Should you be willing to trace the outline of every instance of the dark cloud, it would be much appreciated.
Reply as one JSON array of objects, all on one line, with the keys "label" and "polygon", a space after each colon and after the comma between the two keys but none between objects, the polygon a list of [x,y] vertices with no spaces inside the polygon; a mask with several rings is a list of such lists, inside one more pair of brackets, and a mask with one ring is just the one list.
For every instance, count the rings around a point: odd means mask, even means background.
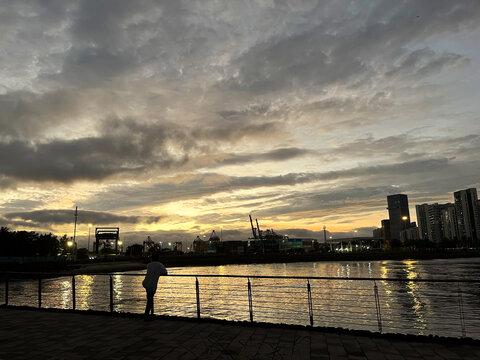
[{"label": "dark cloud", "polygon": [[4,138],[27,138],[36,137],[40,134],[68,118],[75,118],[75,114],[79,109],[80,105],[76,94],[69,90],[59,90],[39,95],[32,92],[23,91],[11,92],[6,94],[0,95],[0,141]]},{"label": "dark cloud", "polygon": [[21,210],[26,210],[36,208],[43,205],[44,203],[43,201],[37,200],[24,199],[20,200],[14,200],[8,201],[4,203],[0,206],[4,212],[9,212]]},{"label": "dark cloud", "polygon": [[192,199],[223,192],[231,192],[243,189],[271,188],[279,186],[291,186],[326,181],[353,179],[368,179],[383,176],[388,176],[389,180],[395,178],[426,173],[437,174],[445,170],[448,163],[448,159],[430,159],[387,165],[357,167],[349,169],[322,173],[292,173],[275,176],[227,176],[216,174],[206,174],[189,176],[180,182],[172,178],[172,182],[158,183],[152,186],[114,187],[102,194],[88,201],[88,206],[93,208],[112,209],[135,207],[146,203],[153,204],[158,204],[181,200]]},{"label": "dark cloud", "polygon": [[424,48],[410,52],[405,58],[404,58],[398,66],[384,74],[388,77],[397,77],[404,78],[406,77],[419,78],[439,72],[446,66],[453,66],[468,63],[468,60],[458,54],[446,53],[438,54],[429,48]]},{"label": "dark cloud", "polygon": [[270,151],[266,153],[253,153],[240,155],[234,154],[228,154],[224,160],[218,162],[216,165],[234,165],[246,163],[264,162],[273,161],[284,161],[300,157],[314,153],[314,152],[309,150],[296,148],[282,148]]},{"label": "dark cloud", "polygon": [[[458,31],[460,24],[475,26],[480,21],[480,5],[475,0],[451,3],[450,1],[426,2],[409,1],[395,4],[373,6],[362,27],[346,26],[348,22],[354,22],[366,15],[360,11],[352,11],[350,17],[336,23],[331,19],[322,19],[321,24],[296,35],[273,39],[253,46],[247,53],[241,55],[233,64],[237,69],[236,75],[225,82],[225,86],[231,89],[247,91],[255,94],[260,93],[276,92],[309,86],[324,87],[333,83],[345,85],[356,86],[360,83],[370,83],[373,76],[382,76],[382,67],[403,58],[408,44],[425,39],[429,36]],[[414,69],[414,76],[426,76],[447,66],[458,62],[463,58],[456,54],[436,54],[431,50],[417,50],[408,55],[399,68]]]},{"label": "dark cloud", "polygon": [[[74,210],[35,210],[37,211],[23,212],[14,212],[3,214],[4,219],[11,221],[22,221],[32,223],[36,226],[49,227],[53,225],[72,224],[74,223]],[[148,224],[160,222],[161,218],[160,216],[126,216],[103,212],[89,211],[82,210],[78,212],[78,224],[86,224],[91,223],[97,225],[109,225],[125,223],[132,224],[144,223]]]},{"label": "dark cloud", "polygon": [[[427,199],[429,195],[443,196],[457,187],[478,185],[480,138],[478,134],[475,71],[479,52],[465,40],[471,34],[477,35],[480,24],[480,4],[477,0],[377,1],[362,3],[277,1],[274,5],[263,2],[218,2],[131,0],[66,1],[15,1],[0,5],[0,66],[3,70],[0,82],[0,188],[8,194],[0,206],[4,214],[21,214],[45,205],[30,199],[49,198],[62,201],[45,182],[66,183],[65,192],[76,202],[76,181],[91,181],[89,208],[110,211],[200,198],[207,211],[195,220],[204,224],[220,219],[239,222],[245,209],[263,210],[273,217],[283,213],[310,226],[319,215],[332,219],[352,202],[370,212],[376,211],[386,192],[402,189]],[[38,214],[0,219],[19,226],[49,226]],[[342,222],[352,225],[357,220],[349,214]],[[133,220],[127,216],[125,223],[149,222],[145,219]],[[242,202],[244,208],[235,210],[236,201]]]}]

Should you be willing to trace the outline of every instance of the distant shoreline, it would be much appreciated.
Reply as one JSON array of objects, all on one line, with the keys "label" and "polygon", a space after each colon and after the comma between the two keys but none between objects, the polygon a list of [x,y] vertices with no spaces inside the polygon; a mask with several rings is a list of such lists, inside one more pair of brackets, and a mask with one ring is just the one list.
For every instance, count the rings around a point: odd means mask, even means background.
[{"label": "distant shoreline", "polygon": [[[480,250],[453,250],[445,251],[437,250],[431,251],[418,250],[412,251],[367,252],[337,253],[278,254],[261,254],[246,256],[222,255],[166,255],[160,257],[160,261],[168,267],[213,266],[230,265],[305,262],[315,262],[334,261],[338,262],[361,261],[406,260],[425,260],[459,258],[473,258],[480,257]],[[9,271],[22,272],[81,274],[91,274],[145,270],[147,265],[147,259],[135,258],[130,259],[126,258],[120,260],[100,261],[69,263],[36,263],[14,264],[1,264],[0,273]]]},{"label": "distant shoreline", "polygon": [[188,255],[178,256],[166,256],[160,257],[160,261],[164,263],[167,267],[190,266],[214,266],[240,264],[290,263],[293,262],[306,262],[371,261],[394,260],[428,260],[439,259],[462,258],[473,258],[480,257],[480,250],[424,251],[415,251],[366,252],[340,253],[318,253],[296,254],[263,254],[247,256],[219,255],[192,256]]}]

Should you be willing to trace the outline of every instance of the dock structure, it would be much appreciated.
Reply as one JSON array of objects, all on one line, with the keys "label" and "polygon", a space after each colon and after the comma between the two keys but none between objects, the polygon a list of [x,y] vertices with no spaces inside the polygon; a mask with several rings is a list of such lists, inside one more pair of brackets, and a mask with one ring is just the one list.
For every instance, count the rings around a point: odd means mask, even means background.
[{"label": "dock structure", "polygon": [[88,313],[10,308],[0,307],[0,359],[178,359],[383,359],[480,359],[480,341],[448,340],[437,338],[358,334],[350,332],[333,332],[310,328],[267,325],[252,325],[204,320],[182,320],[177,318],[159,317],[154,321],[144,322],[141,315]]}]

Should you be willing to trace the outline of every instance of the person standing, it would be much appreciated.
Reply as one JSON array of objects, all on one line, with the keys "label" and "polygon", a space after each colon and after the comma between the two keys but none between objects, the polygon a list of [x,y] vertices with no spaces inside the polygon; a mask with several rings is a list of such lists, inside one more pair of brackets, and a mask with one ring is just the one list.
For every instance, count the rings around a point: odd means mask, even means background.
[{"label": "person standing", "polygon": [[147,272],[142,284],[146,291],[147,302],[145,312],[145,320],[154,320],[154,296],[156,292],[157,288],[158,280],[161,275],[167,275],[168,273],[165,267],[159,260],[159,254],[152,254],[152,260],[147,266]]}]

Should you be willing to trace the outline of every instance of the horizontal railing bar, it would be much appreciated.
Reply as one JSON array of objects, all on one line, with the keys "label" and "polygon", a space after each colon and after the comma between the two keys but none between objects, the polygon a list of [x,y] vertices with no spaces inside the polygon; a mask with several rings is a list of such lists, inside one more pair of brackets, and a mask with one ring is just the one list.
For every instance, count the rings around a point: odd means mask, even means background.
[{"label": "horizontal railing bar", "polygon": [[[283,296],[279,296],[271,295],[267,296],[255,295],[257,294],[256,292],[252,294],[257,296],[255,296],[255,298],[266,299],[264,298],[271,299],[283,299],[286,301],[290,301],[290,299],[296,299],[300,297],[296,296],[293,296],[289,297]],[[300,295],[305,296],[305,300],[307,300],[307,296],[306,294],[302,294]]]},{"label": "horizontal railing bar", "polygon": [[[321,300],[335,300],[342,299],[342,297],[340,296],[333,297],[328,294],[323,294],[316,292],[312,291],[312,296],[314,293],[315,298]],[[335,292],[336,296],[337,295],[351,296],[352,294],[356,297],[364,297],[369,298],[373,296],[372,294],[357,294],[353,292],[351,293],[339,293]]]},{"label": "horizontal railing bar", "polygon": [[[316,315],[316,318],[320,318],[318,319],[325,318],[344,319],[349,321],[349,323],[353,323],[352,320],[360,320],[360,319],[356,317],[352,317],[337,315],[321,314],[323,315]],[[364,324],[375,324],[376,326],[376,319],[371,318],[365,320]],[[358,322],[357,325],[360,325]]]},{"label": "horizontal railing bar", "polygon": [[[300,315],[298,311],[289,311],[289,309],[282,309],[280,310],[276,307],[262,306],[256,305],[255,301],[253,306],[254,310],[262,309],[275,310],[276,310],[276,314],[285,314]],[[309,304],[305,305],[308,306],[308,305]],[[257,316],[259,316],[258,313]],[[301,314],[303,314],[302,312]],[[305,316],[306,318],[306,315]]]},{"label": "horizontal railing bar", "polygon": [[[276,317],[264,315],[263,314],[261,315],[256,315],[257,320],[259,317],[261,320],[264,319],[270,319],[278,321],[276,322],[278,323],[283,320],[283,321],[287,320],[291,321],[295,321],[299,319],[295,317]],[[307,317],[305,317],[305,321],[307,321]]]},{"label": "horizontal railing bar", "polygon": [[[299,293],[304,291],[280,291],[276,290],[277,293],[282,293],[280,294],[288,295],[290,294],[295,295]],[[275,292],[271,290],[270,291],[268,290],[252,289],[252,293],[253,292],[256,294],[267,293],[271,294],[269,293]],[[299,288],[299,290],[305,290],[305,288],[301,287],[303,288]]]},{"label": "horizontal railing bar", "polygon": [[[332,280],[337,281],[341,280],[348,281],[374,281],[409,282],[456,283],[480,283],[480,279],[409,279],[387,278],[383,278],[373,277],[369,278],[357,277],[321,277],[299,276],[272,276],[250,275],[228,275],[206,274],[197,275],[195,274],[168,274],[169,277],[192,277],[215,278],[234,278],[279,279],[328,280]],[[32,277],[37,278],[43,276],[54,277],[73,276],[71,275],[80,276],[84,275],[95,276],[145,276],[145,273],[95,273],[97,274],[79,273],[74,274],[68,273],[46,273],[40,272],[36,273],[32,272],[0,272],[0,276],[5,275],[32,275]]]},{"label": "horizontal railing bar", "polygon": [[[341,313],[343,314],[347,311],[343,310],[327,309],[322,309],[322,311],[319,310],[319,308],[314,306],[314,313],[316,314],[320,313],[322,314],[326,312],[331,313]],[[374,310],[376,309],[371,309],[371,312],[364,312],[348,310],[349,315],[350,314],[354,314],[368,316],[372,316],[373,313],[374,315]]]},{"label": "horizontal railing bar", "polygon": [[362,291],[372,291],[372,288],[357,288],[359,287],[351,288],[344,288],[336,287],[324,286],[320,286],[314,283],[311,283],[312,290],[315,289],[325,289],[330,291],[333,290],[337,291],[339,290],[343,290]]},{"label": "horizontal railing bar", "polygon": [[[200,294],[200,296],[204,299],[208,299],[209,297],[213,297],[212,298],[219,295],[223,295],[225,294],[215,293],[211,293],[207,294]],[[244,295],[238,294],[228,294],[228,297],[232,297],[243,298],[246,300],[248,300],[247,294],[242,294]],[[214,299],[217,300],[219,299]]]},{"label": "horizontal railing bar", "polygon": [[[254,298],[253,301],[255,303],[266,303],[273,304],[292,305],[301,305],[308,306],[308,304],[306,301],[300,302],[296,302],[287,300],[283,301],[274,301],[262,300],[258,300]],[[281,309],[277,309],[280,311],[281,311]],[[279,299],[277,296],[276,299]],[[275,297],[270,297],[273,298]]]}]

